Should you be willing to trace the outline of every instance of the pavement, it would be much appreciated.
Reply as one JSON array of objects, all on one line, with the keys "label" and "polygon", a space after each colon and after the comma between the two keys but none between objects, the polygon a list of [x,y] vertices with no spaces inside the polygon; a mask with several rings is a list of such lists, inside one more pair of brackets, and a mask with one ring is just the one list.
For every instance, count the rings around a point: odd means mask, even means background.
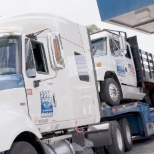
[{"label": "pavement", "polygon": [[129,152],[124,153],[127,154],[154,154],[154,137],[152,137],[148,139],[142,139],[134,141],[133,149]]}]

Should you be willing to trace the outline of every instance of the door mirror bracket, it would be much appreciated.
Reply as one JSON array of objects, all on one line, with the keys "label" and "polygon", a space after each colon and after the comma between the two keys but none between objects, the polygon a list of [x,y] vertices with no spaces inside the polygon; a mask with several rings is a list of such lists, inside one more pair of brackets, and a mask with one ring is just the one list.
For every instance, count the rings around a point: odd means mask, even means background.
[{"label": "door mirror bracket", "polygon": [[39,83],[42,81],[38,80],[35,80],[34,83],[33,83],[35,88],[39,87]]}]

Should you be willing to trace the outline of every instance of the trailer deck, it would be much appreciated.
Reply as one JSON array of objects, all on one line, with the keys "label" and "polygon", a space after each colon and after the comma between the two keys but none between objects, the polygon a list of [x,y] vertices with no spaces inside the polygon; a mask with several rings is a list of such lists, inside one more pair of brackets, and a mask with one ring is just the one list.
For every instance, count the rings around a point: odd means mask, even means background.
[{"label": "trailer deck", "polygon": [[154,110],[152,109],[150,109],[150,107],[148,104],[140,102],[133,102],[135,103],[124,104],[126,105],[121,105],[113,107],[102,108],[102,121],[118,120],[121,118],[125,117],[128,121],[131,128],[132,136],[137,136],[146,137],[150,136],[154,134]]}]

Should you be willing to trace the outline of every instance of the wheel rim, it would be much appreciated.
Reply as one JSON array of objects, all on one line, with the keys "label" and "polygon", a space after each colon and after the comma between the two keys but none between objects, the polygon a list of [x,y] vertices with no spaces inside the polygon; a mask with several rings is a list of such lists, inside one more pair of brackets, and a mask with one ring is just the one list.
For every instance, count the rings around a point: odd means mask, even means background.
[{"label": "wheel rim", "polygon": [[116,84],[115,86],[112,82],[109,86],[109,94],[111,98],[113,101],[117,101],[119,94],[118,88],[116,86]]},{"label": "wheel rim", "polygon": [[131,133],[129,128],[127,124],[126,127],[126,136],[129,143],[131,144],[132,139],[131,138]]},{"label": "wheel rim", "polygon": [[123,142],[121,133],[119,129],[117,129],[116,133],[117,137],[117,140],[118,146],[120,150],[121,152],[123,148]]}]

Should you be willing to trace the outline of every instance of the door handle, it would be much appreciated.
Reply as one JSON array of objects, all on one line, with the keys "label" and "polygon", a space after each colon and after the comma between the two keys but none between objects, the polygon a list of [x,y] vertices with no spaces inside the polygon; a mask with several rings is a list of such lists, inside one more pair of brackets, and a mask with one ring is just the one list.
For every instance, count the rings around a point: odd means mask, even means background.
[{"label": "door handle", "polygon": [[55,108],[57,105],[57,103],[56,98],[54,93],[53,96],[53,104]]}]

